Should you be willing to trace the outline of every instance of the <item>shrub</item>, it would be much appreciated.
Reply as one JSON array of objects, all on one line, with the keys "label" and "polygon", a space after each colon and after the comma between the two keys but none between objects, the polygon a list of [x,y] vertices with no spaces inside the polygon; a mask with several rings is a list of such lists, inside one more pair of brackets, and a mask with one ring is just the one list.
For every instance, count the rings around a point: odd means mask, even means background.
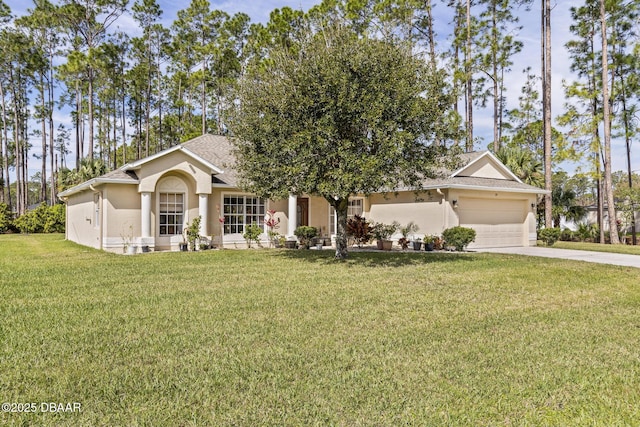
[{"label": "shrub", "polygon": [[294,235],[299,238],[300,244],[307,249],[310,245],[312,239],[317,236],[317,228],[310,226],[298,226],[294,232]]},{"label": "shrub", "polygon": [[444,230],[442,235],[447,245],[454,246],[457,251],[463,251],[467,245],[475,240],[476,234],[476,230],[466,227],[457,226]]},{"label": "shrub", "polygon": [[24,214],[16,219],[14,223],[17,229],[22,233],[51,233],[64,232],[65,228],[65,209],[64,205],[58,204],[53,206],[49,206],[42,204],[35,209]]},{"label": "shrub", "polygon": [[251,247],[251,242],[255,241],[259,245],[259,236],[262,234],[263,230],[258,224],[252,223],[250,226],[246,227],[243,236],[245,239],[249,248]]},{"label": "shrub", "polygon": [[63,233],[65,230],[65,205],[61,204],[57,204],[47,208],[43,228],[43,233]]},{"label": "shrub", "polygon": [[11,227],[13,222],[13,214],[10,209],[8,205],[4,203],[0,203],[0,233],[4,233],[8,231]]},{"label": "shrub", "polygon": [[595,241],[599,234],[599,227],[595,224],[590,225],[585,223],[580,223],[576,232],[575,233],[582,242],[589,240]]},{"label": "shrub", "polygon": [[355,215],[354,217],[347,220],[346,232],[348,237],[353,239],[354,242],[360,247],[364,244],[368,243],[373,237],[371,224],[363,217],[359,215]]},{"label": "shrub", "polygon": [[548,246],[552,246],[559,238],[561,234],[561,230],[558,228],[547,228],[541,229],[538,233],[538,238],[544,242]]},{"label": "shrub", "polygon": [[187,240],[191,247],[194,252],[196,249],[196,241],[200,238],[199,231],[200,233],[200,228],[201,216],[197,216],[199,217],[194,218],[192,222],[187,226],[186,231]]},{"label": "shrub", "polygon": [[564,228],[561,233],[560,236],[559,240],[564,241],[573,241],[574,237],[574,232],[571,230],[567,228]]}]

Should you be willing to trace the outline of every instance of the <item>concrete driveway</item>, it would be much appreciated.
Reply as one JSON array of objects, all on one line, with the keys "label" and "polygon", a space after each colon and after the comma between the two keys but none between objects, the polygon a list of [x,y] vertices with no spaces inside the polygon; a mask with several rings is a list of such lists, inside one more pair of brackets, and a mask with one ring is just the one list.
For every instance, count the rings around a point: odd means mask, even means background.
[{"label": "concrete driveway", "polygon": [[640,256],[636,255],[620,254],[587,251],[571,250],[540,246],[522,247],[492,248],[476,249],[475,252],[484,252],[522,255],[564,259],[604,264],[607,264],[640,268]]}]

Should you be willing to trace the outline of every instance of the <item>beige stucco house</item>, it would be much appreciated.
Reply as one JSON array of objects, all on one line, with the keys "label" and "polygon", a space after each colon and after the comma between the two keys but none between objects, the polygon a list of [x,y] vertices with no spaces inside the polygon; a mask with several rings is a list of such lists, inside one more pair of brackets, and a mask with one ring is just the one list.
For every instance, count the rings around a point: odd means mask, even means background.
[{"label": "beige stucco house", "polygon": [[[268,210],[274,210],[280,221],[277,232],[290,238],[298,225],[316,226],[324,237],[335,236],[336,222],[335,214],[325,199],[307,195],[291,196],[286,200],[264,200],[239,188],[229,141],[223,136],[204,135],[140,160],[61,192],[58,196],[67,204],[66,239],[91,247],[122,253],[125,243],[156,250],[178,250],[183,231],[194,218],[201,216],[201,235],[206,236],[215,245],[225,247],[243,247],[245,242],[242,236],[245,226],[256,223],[264,227],[263,242],[267,242],[265,216]],[[463,154],[462,158],[464,166],[445,177],[425,182],[424,192],[418,195],[411,191],[398,191],[396,196],[378,194],[354,197],[350,200],[349,215],[361,214],[371,221],[390,223],[394,221],[405,224],[412,220],[420,227],[416,238],[426,234],[440,234],[444,229],[458,225],[474,228],[477,233],[476,241],[469,248],[536,245],[535,207],[537,195],[545,191],[523,183],[489,151]]]}]

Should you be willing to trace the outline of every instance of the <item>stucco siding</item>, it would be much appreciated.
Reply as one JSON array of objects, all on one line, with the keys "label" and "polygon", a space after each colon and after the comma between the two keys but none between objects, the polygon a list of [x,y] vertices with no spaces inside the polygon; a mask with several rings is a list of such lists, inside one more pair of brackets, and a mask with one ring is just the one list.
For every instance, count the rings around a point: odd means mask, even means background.
[{"label": "stucco siding", "polygon": [[[420,238],[427,234],[441,234],[447,213],[447,203],[443,196],[434,191],[419,195],[417,199],[413,192],[405,192],[401,193],[396,196],[392,195],[385,199],[383,196],[378,194],[370,196],[369,201],[370,202],[368,215],[366,215],[370,220],[388,224],[396,221],[402,225],[406,225],[411,221],[418,225],[419,229],[415,236]],[[394,238],[401,237],[397,232]]]},{"label": "stucco siding", "polygon": [[462,176],[468,176],[480,178],[507,179],[513,179],[496,166],[491,159],[487,157],[485,157],[466,167],[459,175]]},{"label": "stucco siding", "polygon": [[68,198],[66,202],[67,216],[66,236],[68,240],[75,242],[79,244],[100,249],[100,224],[96,220],[95,192],[89,191],[85,191],[73,195]]},{"label": "stucco siding", "polygon": [[178,172],[188,176],[195,184],[194,191],[199,194],[210,194],[212,190],[211,183],[211,176],[210,171],[206,170],[192,158],[181,152],[173,152],[152,162],[144,164],[138,172],[140,181],[139,187],[139,191],[144,192],[151,192],[155,191],[158,181],[162,178],[167,175],[167,171]]},{"label": "stucco siding", "polygon": [[324,198],[318,197],[309,197],[309,225],[317,228],[319,234],[324,237],[329,237],[329,213],[330,211],[328,202]]},{"label": "stucco siding", "polygon": [[277,227],[274,231],[281,235],[286,236],[288,227],[288,200],[269,200],[267,206],[267,210],[274,210],[276,219],[281,220]]},{"label": "stucco siding", "polygon": [[141,216],[140,209],[141,201],[136,185],[123,185],[112,184],[102,186],[103,197],[105,201],[104,206],[106,223],[105,221],[103,249],[114,252],[123,252],[125,240],[133,242],[134,238],[141,235]]}]

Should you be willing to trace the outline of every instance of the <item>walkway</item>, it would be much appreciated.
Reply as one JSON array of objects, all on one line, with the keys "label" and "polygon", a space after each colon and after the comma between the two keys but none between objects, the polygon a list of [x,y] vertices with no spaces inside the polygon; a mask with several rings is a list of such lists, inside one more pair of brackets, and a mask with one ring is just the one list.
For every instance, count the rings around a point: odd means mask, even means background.
[{"label": "walkway", "polygon": [[640,268],[640,256],[635,255],[588,251],[560,249],[538,246],[532,247],[521,247],[493,248],[475,249],[476,252],[486,252],[508,254],[516,254],[521,255],[563,259],[590,262],[594,263],[607,264]]}]

